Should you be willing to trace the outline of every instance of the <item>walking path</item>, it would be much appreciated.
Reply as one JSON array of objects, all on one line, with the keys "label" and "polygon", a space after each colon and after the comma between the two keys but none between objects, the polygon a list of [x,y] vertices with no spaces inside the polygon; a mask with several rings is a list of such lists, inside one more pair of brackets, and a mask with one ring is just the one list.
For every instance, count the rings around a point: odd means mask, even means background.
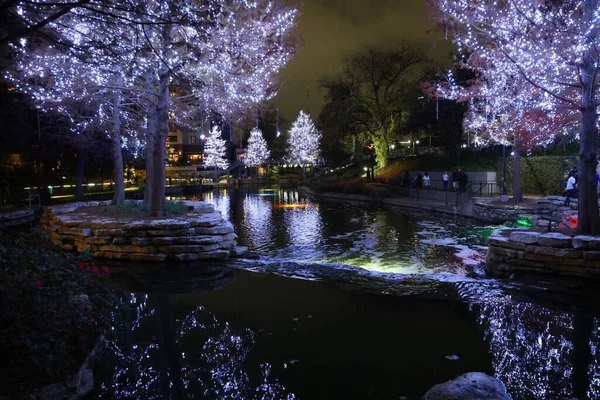
[{"label": "walking path", "polygon": [[[472,198],[462,204],[458,205],[446,204],[445,201],[441,201],[403,196],[394,196],[381,199],[381,203],[397,206],[419,209],[454,215],[459,215],[469,217],[473,217],[472,208],[474,202]],[[317,193],[305,186],[299,186],[298,190],[304,193],[321,198],[349,201],[357,201],[373,203],[377,203],[377,201],[365,195],[345,194],[331,192]],[[478,201],[489,201],[489,198],[477,198]]]}]

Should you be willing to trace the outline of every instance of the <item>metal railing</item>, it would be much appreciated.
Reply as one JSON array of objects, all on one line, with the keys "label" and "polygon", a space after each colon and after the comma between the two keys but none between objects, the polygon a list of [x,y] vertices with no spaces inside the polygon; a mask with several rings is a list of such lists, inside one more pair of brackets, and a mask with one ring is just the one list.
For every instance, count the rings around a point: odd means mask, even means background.
[{"label": "metal railing", "polygon": [[419,200],[429,200],[443,202],[447,205],[453,204],[458,206],[467,202],[474,197],[491,197],[499,195],[500,185],[494,182],[482,182],[476,181],[467,183],[465,186],[460,185],[455,189],[450,181],[445,186],[443,181],[430,181],[430,186],[416,185],[414,180],[390,179],[386,182],[392,187],[394,192],[399,195],[413,198]]}]

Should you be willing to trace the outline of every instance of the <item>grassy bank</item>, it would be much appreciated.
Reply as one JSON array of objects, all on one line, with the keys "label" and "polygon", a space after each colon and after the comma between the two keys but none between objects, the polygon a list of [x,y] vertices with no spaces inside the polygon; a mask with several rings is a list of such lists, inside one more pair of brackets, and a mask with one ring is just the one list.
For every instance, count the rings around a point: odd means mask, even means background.
[{"label": "grassy bank", "polygon": [[10,398],[24,398],[42,386],[61,381],[76,373],[100,335],[107,327],[109,314],[116,304],[116,297],[107,285],[109,269],[78,256],[66,254],[50,246],[41,233],[28,233],[0,236],[0,350],[3,355],[3,378],[0,387],[0,395]]}]

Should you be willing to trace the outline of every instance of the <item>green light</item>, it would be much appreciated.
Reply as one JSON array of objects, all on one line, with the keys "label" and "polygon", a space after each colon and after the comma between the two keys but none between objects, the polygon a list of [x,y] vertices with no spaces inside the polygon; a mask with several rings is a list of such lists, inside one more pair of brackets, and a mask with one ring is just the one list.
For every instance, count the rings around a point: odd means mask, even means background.
[{"label": "green light", "polygon": [[518,227],[533,227],[532,217],[519,217],[516,223],[517,228]]}]

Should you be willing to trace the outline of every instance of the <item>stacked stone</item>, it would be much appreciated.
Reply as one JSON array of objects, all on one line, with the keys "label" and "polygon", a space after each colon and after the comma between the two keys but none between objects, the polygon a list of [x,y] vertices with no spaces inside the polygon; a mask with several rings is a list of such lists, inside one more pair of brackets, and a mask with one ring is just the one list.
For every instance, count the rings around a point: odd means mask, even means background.
[{"label": "stacked stone", "polygon": [[539,273],[600,279],[600,237],[584,236],[570,236],[559,233],[544,233],[520,230],[514,230],[507,236],[502,235],[505,231],[490,237],[486,265],[487,274],[497,277],[507,277],[516,272]]},{"label": "stacked stone", "polygon": [[486,223],[499,224],[507,222],[515,222],[520,218],[531,218],[534,223],[541,220],[552,218],[555,211],[555,207],[551,205],[546,205],[540,206],[539,204],[531,205],[500,205],[482,202],[478,202],[473,205],[473,217],[476,219]]},{"label": "stacked stone", "polygon": [[89,251],[93,257],[115,259],[151,261],[162,261],[169,259],[180,261],[207,259],[220,259],[246,252],[246,248],[236,247],[236,237],[232,223],[223,219],[221,213],[208,203],[198,202],[185,202],[189,210],[188,214],[178,217],[160,219],[150,218],[146,220],[134,221],[130,219],[100,218],[81,212],[76,212],[79,208],[107,204],[96,202],[88,202],[60,206],[46,207],[41,227],[49,232],[52,242],[66,250],[73,250],[78,252]]}]

